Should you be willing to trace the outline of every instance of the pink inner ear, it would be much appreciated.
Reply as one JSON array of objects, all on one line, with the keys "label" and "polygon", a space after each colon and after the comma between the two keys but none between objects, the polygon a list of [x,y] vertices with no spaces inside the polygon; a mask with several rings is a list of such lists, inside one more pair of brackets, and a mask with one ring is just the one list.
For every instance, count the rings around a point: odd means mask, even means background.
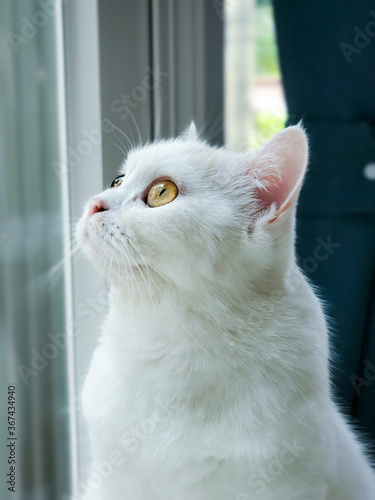
[{"label": "pink inner ear", "polygon": [[293,194],[298,193],[301,186],[307,164],[308,150],[306,135],[301,127],[298,126],[285,129],[277,134],[266,143],[256,152],[255,157],[253,156],[249,173],[256,172],[257,183],[256,194],[257,198],[262,202],[263,208],[268,207],[275,203],[278,216],[295,202]]},{"label": "pink inner ear", "polygon": [[287,199],[294,185],[291,178],[285,170],[286,169],[281,169],[280,176],[281,174],[281,178],[277,175],[270,174],[261,179],[266,188],[259,188],[257,191],[260,200],[268,207],[275,203],[277,208],[280,208]]}]

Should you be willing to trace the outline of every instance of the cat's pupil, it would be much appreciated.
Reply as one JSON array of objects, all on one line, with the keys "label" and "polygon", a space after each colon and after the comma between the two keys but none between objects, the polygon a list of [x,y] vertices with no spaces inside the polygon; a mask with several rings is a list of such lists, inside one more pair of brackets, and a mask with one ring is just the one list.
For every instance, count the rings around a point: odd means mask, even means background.
[{"label": "cat's pupil", "polygon": [[166,188],[164,188],[159,192],[159,196],[161,196],[166,192]]}]

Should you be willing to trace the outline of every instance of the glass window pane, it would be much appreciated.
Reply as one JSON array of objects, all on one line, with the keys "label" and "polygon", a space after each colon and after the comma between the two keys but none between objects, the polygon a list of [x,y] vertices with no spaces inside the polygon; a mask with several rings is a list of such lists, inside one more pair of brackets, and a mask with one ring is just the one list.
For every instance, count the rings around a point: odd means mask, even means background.
[{"label": "glass window pane", "polygon": [[283,92],[278,60],[272,5],[270,0],[225,0],[225,127],[226,143],[229,148],[240,151],[257,148],[278,131],[283,128],[286,118],[286,107]]}]

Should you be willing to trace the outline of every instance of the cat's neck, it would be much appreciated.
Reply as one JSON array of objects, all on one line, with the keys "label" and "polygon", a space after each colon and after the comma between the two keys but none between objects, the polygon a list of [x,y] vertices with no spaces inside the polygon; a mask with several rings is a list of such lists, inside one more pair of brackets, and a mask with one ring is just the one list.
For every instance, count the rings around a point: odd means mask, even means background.
[{"label": "cat's neck", "polygon": [[[251,400],[260,398],[256,387],[276,383],[285,386],[285,392],[292,390],[295,397],[313,390],[317,391],[327,373],[327,347],[324,341],[324,320],[318,305],[311,306],[311,296],[305,297],[301,289],[292,290],[290,297],[281,295],[272,298],[255,294],[251,287],[241,301],[235,304],[230,297],[223,296],[203,287],[194,294],[179,290],[170,283],[159,282],[159,287],[152,288],[152,283],[141,280],[128,286],[112,289],[110,311],[103,330],[103,340],[109,347],[124,373],[123,378],[131,376],[135,386],[142,381],[150,388],[150,398],[165,400],[172,394],[187,406],[192,405],[192,401],[211,401],[209,407],[216,411],[220,401],[226,406],[235,386]],[[293,388],[289,385],[296,365],[302,375]],[[304,281],[303,292],[310,290]],[[321,342],[315,342],[321,336]]]},{"label": "cat's neck", "polygon": [[325,332],[325,321],[318,301],[298,269],[294,280],[277,287],[264,288],[249,286],[238,286],[229,290],[218,288],[215,283],[200,282],[195,290],[182,290],[155,272],[147,275],[139,273],[134,275],[132,280],[112,288],[110,299],[110,312],[107,323],[106,334],[117,338],[119,347],[123,344],[129,349],[128,339],[137,339],[150,355],[154,348],[168,356],[168,348],[173,346],[186,357],[190,354],[201,362],[206,357],[224,356],[229,363],[242,357],[246,360],[269,359],[271,350],[284,349],[285,338],[295,337],[294,344],[303,347],[318,335],[309,330],[318,329],[323,339]]}]

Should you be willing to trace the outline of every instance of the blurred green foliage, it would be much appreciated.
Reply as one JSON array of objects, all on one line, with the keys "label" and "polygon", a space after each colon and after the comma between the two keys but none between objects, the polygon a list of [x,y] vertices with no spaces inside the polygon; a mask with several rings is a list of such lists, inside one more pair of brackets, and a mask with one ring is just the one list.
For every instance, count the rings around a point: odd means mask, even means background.
[{"label": "blurred green foliage", "polygon": [[252,144],[252,148],[257,148],[263,144],[267,140],[279,131],[283,129],[285,125],[286,118],[287,118],[286,114],[276,115],[267,111],[255,113],[254,118],[255,135]]}]

